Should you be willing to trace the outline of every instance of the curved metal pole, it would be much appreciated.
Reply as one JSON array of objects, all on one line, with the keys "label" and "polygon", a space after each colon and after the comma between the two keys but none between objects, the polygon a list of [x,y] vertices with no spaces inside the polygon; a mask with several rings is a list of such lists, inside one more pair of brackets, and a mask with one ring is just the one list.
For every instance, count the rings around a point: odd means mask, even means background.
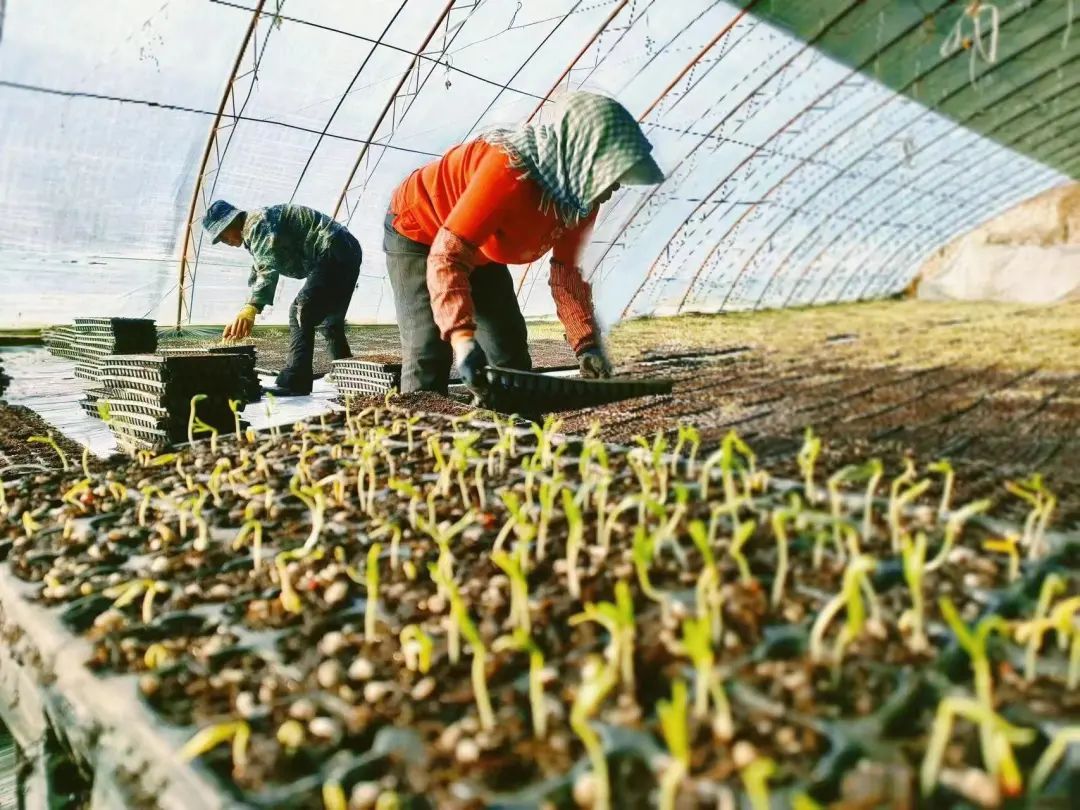
[{"label": "curved metal pole", "polygon": [[[829,187],[833,181],[842,177],[852,168],[877,151],[883,145],[911,127],[917,122],[928,117],[948,101],[971,89],[972,85],[966,82],[927,107],[912,120],[908,121],[881,138],[868,149],[852,160],[830,179],[820,186],[804,200],[804,204],[816,198]],[[797,209],[782,219],[759,244],[739,270],[720,308],[725,305],[736,285],[761,251],[797,214]],[[754,304],[754,310],[759,307],[786,262],[799,248],[816,235],[816,231],[807,233],[784,256],[777,264]],[[1060,69],[1064,65],[1055,65],[1045,73],[1017,87],[1013,87],[993,101],[982,105],[957,123],[962,126],[984,112],[989,106],[1012,96],[1027,86]],[[904,158],[891,164],[887,170],[880,173],[839,205],[832,208],[835,212],[873,187],[894,168],[903,162]],[[890,97],[886,105],[900,98],[909,89],[952,61],[952,56],[941,61],[925,72],[917,76],[895,95]],[[1028,52],[1026,47],[997,62],[983,74],[984,78]],[[769,196],[806,165],[804,160],[790,171],[766,193],[765,197]],[[953,134],[955,130],[950,129],[920,146],[914,154],[920,153]],[[1061,35],[1059,30],[1039,39],[1035,44],[1051,37],[1056,38]],[[821,148],[830,146],[834,139]],[[1021,16],[1019,12],[1012,20]],[[752,205],[746,214],[754,209]]]},{"label": "curved metal pole", "polygon": [[378,131],[395,102],[401,89],[405,84],[421,57],[420,56],[453,8],[456,0],[449,0],[419,46],[407,69],[402,75],[388,99],[369,135],[362,147],[355,162],[348,175],[333,211],[332,218],[337,219],[343,205],[354,178]]},{"label": "curved metal pole", "polygon": [[225,108],[231,95],[242,62],[265,4],[266,0],[258,0],[254,9],[240,47],[231,69],[227,83],[215,115],[201,160],[188,212],[187,222],[181,248],[181,254],[179,272],[176,329],[180,330],[182,321],[185,285],[188,265],[188,250],[191,242],[195,216],[203,184],[206,168],[214,146]]},{"label": "curved metal pole", "polygon": [[[622,312],[622,318],[627,315],[637,298],[651,280],[659,264],[660,258],[677,235],[689,224],[693,217],[718,190],[773,140],[789,128],[804,112],[844,84],[859,71],[856,67],[801,110],[778,130],[764,143],[759,145],[700,202],[674,231],[632,295]],[[861,2],[855,2],[824,26],[820,32],[808,41],[737,104],[733,111],[738,110],[793,63],[800,56],[807,52],[825,35],[854,11],[861,7]],[[611,250],[638,215],[659,191],[663,184],[651,188],[634,209],[615,235],[598,262],[598,266],[604,261]],[[669,176],[673,175],[699,148],[709,141],[728,119],[719,122],[683,157]]]},{"label": "curved metal pole", "polygon": [[[824,245],[816,255],[805,264],[802,272],[792,287],[790,294],[782,306],[788,306],[811,269],[829,249],[830,245]],[[1023,131],[1008,142],[1010,148],[1018,144],[1034,133],[1045,127],[1041,121]],[[916,183],[930,172],[939,170],[940,165],[959,152],[965,151],[961,149],[949,155],[945,160],[926,167],[908,182]],[[936,185],[944,188],[957,176],[970,168],[969,161],[959,170],[952,173],[945,179],[938,178]],[[860,245],[857,241],[844,254],[838,261],[838,267],[844,267],[849,259],[858,249]],[[987,135],[1009,124],[1016,119],[1021,118],[1029,111],[1027,107],[1018,114],[994,127]],[[917,200],[909,198],[906,203],[895,211],[893,215],[899,215],[908,211],[917,205]],[[826,285],[827,279],[819,285],[818,293],[811,298],[810,305],[816,304],[821,292]],[[1001,154],[995,160],[995,164],[1000,157],[1013,158],[1008,149],[1003,149]],[[1045,98],[1035,102],[1035,106],[1042,106],[1052,99]],[[1059,132],[1053,137],[1060,137],[1065,134]],[[1002,146],[999,142],[993,141],[994,146]]]},{"label": "curved metal pole", "polygon": [[630,0],[619,0],[617,5],[562,72],[549,90],[539,102],[526,121],[531,121],[540,111],[560,85],[586,53],[625,7],[629,4]]}]

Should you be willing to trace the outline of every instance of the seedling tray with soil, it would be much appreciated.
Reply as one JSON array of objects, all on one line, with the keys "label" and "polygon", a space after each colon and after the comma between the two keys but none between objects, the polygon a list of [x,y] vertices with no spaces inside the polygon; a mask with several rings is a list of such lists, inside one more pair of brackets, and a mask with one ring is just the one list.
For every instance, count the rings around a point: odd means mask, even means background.
[{"label": "seedling tray with soil", "polygon": [[[130,792],[167,796],[172,783],[215,786],[216,797],[198,802],[280,808],[405,807],[775,807],[860,806],[941,807],[1066,802],[1077,777],[1070,756],[1080,718],[1075,689],[1080,677],[1080,539],[1057,523],[1054,483],[1036,477],[997,483],[987,503],[959,500],[957,478],[946,464],[911,460],[897,468],[870,457],[847,467],[830,466],[828,444],[807,433],[786,476],[770,476],[751,447],[731,431],[710,451],[693,426],[619,445],[598,440],[599,426],[573,437],[554,419],[527,427],[491,414],[439,415],[402,407],[417,400],[387,396],[291,429],[224,437],[94,470],[35,472],[4,485],[0,545],[22,594],[1,594],[74,634],[101,690],[136,689],[161,741],[145,751],[162,766],[131,775]],[[113,707],[84,703],[95,722],[123,738]]]}]

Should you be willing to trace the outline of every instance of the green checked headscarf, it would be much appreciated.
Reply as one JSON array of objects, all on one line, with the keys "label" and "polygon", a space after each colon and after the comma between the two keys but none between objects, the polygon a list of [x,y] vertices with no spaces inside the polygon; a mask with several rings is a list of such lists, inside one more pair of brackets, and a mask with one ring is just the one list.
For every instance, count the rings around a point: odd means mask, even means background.
[{"label": "green checked headscarf", "polygon": [[562,221],[570,226],[587,217],[597,199],[642,159],[649,157],[652,147],[635,119],[620,103],[609,97],[585,92],[570,92],[555,104],[555,120],[550,124],[525,124],[515,130],[497,129],[483,136],[483,140],[504,150],[510,157],[512,167],[521,169],[541,186],[543,191],[542,209],[545,213],[554,208]]}]

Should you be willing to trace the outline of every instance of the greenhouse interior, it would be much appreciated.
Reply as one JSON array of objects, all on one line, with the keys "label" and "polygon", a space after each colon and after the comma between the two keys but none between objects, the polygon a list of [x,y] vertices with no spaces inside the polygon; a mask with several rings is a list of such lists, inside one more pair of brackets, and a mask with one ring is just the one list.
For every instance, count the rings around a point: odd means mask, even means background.
[{"label": "greenhouse interior", "polygon": [[566,810],[1077,808],[1080,802],[1080,2],[1048,0],[0,0],[0,808],[25,809]]}]

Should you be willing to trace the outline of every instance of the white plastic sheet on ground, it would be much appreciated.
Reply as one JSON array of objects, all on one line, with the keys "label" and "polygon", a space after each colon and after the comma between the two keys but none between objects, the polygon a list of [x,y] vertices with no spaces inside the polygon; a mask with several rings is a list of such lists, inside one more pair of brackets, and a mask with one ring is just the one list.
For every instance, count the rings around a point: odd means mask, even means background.
[{"label": "white plastic sheet on ground", "polygon": [[[383,214],[393,189],[410,171],[485,128],[525,120],[568,67],[562,86],[611,92],[639,116],[658,101],[643,123],[670,178],[656,190],[624,189],[603,211],[585,262],[604,321],[634,315],[818,303],[887,294],[904,286],[926,255],[962,231],[1062,179],[1057,173],[958,127],[747,14],[716,40],[740,9],[725,0],[458,0],[398,95],[393,92],[446,0],[283,0],[277,24],[264,19],[245,54],[233,100],[242,119],[228,119],[212,165],[213,194],[247,208],[293,200],[331,213],[366,137],[376,135],[352,183],[350,227],[365,249],[363,274],[349,314],[353,321],[390,321],[394,314],[380,246]],[[255,0],[8,0],[0,54],[0,326],[34,325],[99,314],[176,318],[178,256],[203,149]],[[243,251],[203,246],[195,275],[190,322],[223,322],[244,301],[247,274]],[[533,317],[553,314],[545,265],[514,268],[525,312]],[[266,321],[284,323],[296,282],[285,282]],[[387,120],[375,129],[380,112],[390,104]],[[662,94],[697,56],[697,64]]]}]

